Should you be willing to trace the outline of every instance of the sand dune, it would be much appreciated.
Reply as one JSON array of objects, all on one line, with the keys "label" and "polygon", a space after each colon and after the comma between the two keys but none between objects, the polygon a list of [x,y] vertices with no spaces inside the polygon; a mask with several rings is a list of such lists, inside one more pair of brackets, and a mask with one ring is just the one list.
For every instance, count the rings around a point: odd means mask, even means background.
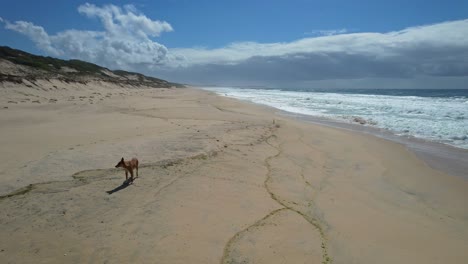
[{"label": "sand dune", "polygon": [[[468,258],[468,210],[464,204],[468,199],[468,185],[466,180],[431,169],[400,145],[372,137],[295,121],[276,115],[273,110],[229,99],[194,89],[146,89],[128,88],[99,83],[86,85],[57,83],[35,87],[4,85],[0,99],[0,156],[3,162],[0,172],[0,258],[6,263],[333,263],[465,263]],[[113,167],[123,155],[126,159],[136,155],[141,161],[140,177],[131,185],[124,185],[124,172]]]}]

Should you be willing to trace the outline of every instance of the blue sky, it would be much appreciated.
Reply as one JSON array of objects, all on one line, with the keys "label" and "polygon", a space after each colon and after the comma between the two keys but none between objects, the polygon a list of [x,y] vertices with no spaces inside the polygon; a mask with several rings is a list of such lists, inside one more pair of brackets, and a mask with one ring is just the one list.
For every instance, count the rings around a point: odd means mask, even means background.
[{"label": "blue sky", "polygon": [[145,1],[18,1],[2,1],[0,32],[0,45],[6,45],[34,53],[64,58],[74,58],[86,60],[114,69],[119,68],[136,71],[177,81],[199,84],[280,86],[287,85],[341,88],[351,87],[418,88],[428,85],[462,89],[467,77],[467,39],[459,36],[465,35],[468,24],[468,1],[310,1],[305,0],[287,1],[201,1],[179,0]]}]

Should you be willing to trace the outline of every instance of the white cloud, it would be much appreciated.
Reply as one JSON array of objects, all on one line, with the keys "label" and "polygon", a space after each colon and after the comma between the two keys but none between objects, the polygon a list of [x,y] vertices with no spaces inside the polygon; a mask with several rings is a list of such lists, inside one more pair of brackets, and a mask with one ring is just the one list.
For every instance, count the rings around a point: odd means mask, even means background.
[{"label": "white cloud", "polygon": [[409,28],[404,30],[386,33],[357,33],[305,38],[291,42],[281,43],[260,43],[250,42],[234,43],[222,48],[212,49],[193,48],[175,49],[170,49],[173,53],[185,57],[187,65],[194,64],[199,64],[222,63],[228,64],[237,63],[252,57],[265,56],[284,56],[289,54],[302,53],[322,53],[322,54],[339,52],[347,54],[360,54],[364,56],[375,56],[381,58],[389,56],[401,55],[401,52],[407,49],[422,47],[421,48],[431,47],[436,48],[468,47],[468,20],[458,20],[460,21],[447,22],[433,25]]},{"label": "white cloud", "polygon": [[138,10],[132,5],[126,5],[123,10],[115,5],[106,5],[102,7],[98,7],[92,4],[87,3],[78,7],[78,11],[82,14],[84,14],[89,17],[96,17],[100,19],[108,34],[117,35],[125,34],[130,35],[135,35],[143,38],[147,38],[147,36],[157,37],[163,32],[167,32],[174,31],[170,24],[164,21],[154,21],[142,14],[138,13]]},{"label": "white cloud", "polygon": [[343,28],[341,29],[327,30],[313,30],[309,32],[305,32],[304,35],[317,36],[329,36],[343,34],[350,32],[347,29]]},{"label": "white cloud", "polygon": [[104,31],[66,30],[50,36],[43,27],[35,25],[31,22],[19,21],[11,23],[6,20],[6,28],[18,32],[27,36],[42,50],[51,55],[86,60],[112,68],[122,68],[131,70],[136,65],[159,65],[166,60],[167,48],[151,39],[158,36],[164,32],[168,32],[173,30],[170,24],[164,21],[153,20],[138,12],[134,6],[127,5],[122,8],[112,5],[107,5],[100,7],[88,3],[78,7],[79,12],[91,18],[98,18],[104,27]]},{"label": "white cloud", "polygon": [[39,48],[43,50],[52,55],[58,56],[62,54],[54,48],[52,46],[49,36],[46,32],[43,27],[35,25],[29,22],[21,21],[17,21],[13,24],[6,21],[6,28],[12,30],[16,31],[23,34],[27,36],[33,40]]}]

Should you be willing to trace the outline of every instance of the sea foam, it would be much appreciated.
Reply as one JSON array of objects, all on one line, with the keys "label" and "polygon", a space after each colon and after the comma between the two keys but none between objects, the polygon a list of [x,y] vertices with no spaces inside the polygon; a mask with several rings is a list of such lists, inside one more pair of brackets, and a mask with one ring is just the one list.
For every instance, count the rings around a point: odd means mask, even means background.
[{"label": "sea foam", "polygon": [[437,93],[430,91],[426,93],[422,90],[411,93],[407,92],[375,94],[353,93],[352,90],[344,92],[324,92],[271,89],[254,89],[223,87],[203,88],[227,96],[270,106],[289,112],[327,118],[344,122],[355,122],[365,125],[386,129],[393,133],[404,136],[410,136],[443,143],[462,148],[468,149],[468,101],[466,96],[453,96],[441,90]]}]

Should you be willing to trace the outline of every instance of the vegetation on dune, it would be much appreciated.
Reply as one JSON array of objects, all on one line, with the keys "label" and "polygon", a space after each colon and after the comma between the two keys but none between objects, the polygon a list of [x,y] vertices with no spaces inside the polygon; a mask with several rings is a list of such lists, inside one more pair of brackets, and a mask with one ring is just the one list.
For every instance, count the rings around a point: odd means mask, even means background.
[{"label": "vegetation on dune", "polygon": [[[184,85],[173,83],[160,79],[143,75],[143,74],[118,70],[113,71],[95,64],[79,60],[65,60],[49,57],[35,55],[19,50],[4,46],[0,46],[0,58],[4,59],[16,64],[30,67],[34,70],[40,70],[35,73],[31,73],[25,76],[13,76],[4,74],[0,72],[0,81],[14,80],[23,78],[30,79],[44,79],[55,78],[72,82],[83,82],[83,77],[91,77],[95,80],[99,80],[130,85],[138,86],[142,85],[154,87],[184,87]],[[110,72],[117,76],[110,76],[104,72]]]},{"label": "vegetation on dune", "polygon": [[0,58],[5,59],[17,64],[24,65],[43,70],[52,72],[59,71],[63,67],[73,68],[74,69],[81,74],[87,74],[92,73],[101,74],[101,70],[106,69],[94,64],[78,60],[69,60],[67,61],[50,57],[39,56],[35,55],[19,50],[14,49],[7,47],[0,47]]}]

